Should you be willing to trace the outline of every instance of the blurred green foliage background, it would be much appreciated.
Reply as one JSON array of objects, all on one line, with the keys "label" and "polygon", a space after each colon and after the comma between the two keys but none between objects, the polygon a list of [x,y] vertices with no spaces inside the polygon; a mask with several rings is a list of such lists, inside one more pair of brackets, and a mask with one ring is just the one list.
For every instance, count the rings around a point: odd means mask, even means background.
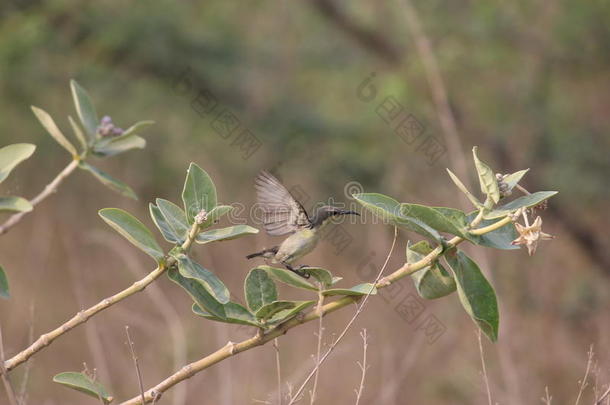
[{"label": "blurred green foliage background", "polygon": [[[499,343],[485,346],[493,400],[503,404],[537,403],[547,387],[560,404],[575,399],[589,346],[594,344],[599,367],[598,390],[609,381],[610,313],[610,271],[608,198],[610,107],[610,1],[517,1],[504,3],[428,1],[413,4],[440,68],[459,135],[460,150],[450,149],[433,164],[416,146],[405,143],[375,112],[382,99],[393,95],[438,141],[447,142],[402,2],[312,0],[307,2],[145,1],[132,2],[11,0],[0,3],[0,145],[29,141],[39,148],[3,185],[2,193],[32,197],[68,162],[69,156],[48,136],[30,111],[30,104],[46,109],[67,132],[67,114],[74,115],[68,84],[73,77],[90,92],[100,115],[109,115],[121,127],[149,118],[157,123],[144,132],[148,148],[95,164],[131,185],[141,199],[135,203],[109,191],[86,174],[79,173],[0,241],[0,260],[12,279],[13,299],[0,303],[0,319],[9,355],[26,346],[30,327],[36,336],[68,318],[77,307],[84,308],[130,283],[152,263],[121,241],[95,214],[99,208],[114,206],[129,210],[150,225],[146,204],[157,196],[177,201],[188,162],[195,161],[214,177],[222,203],[254,203],[253,179],[260,169],[273,169],[289,188],[298,184],[314,202],[328,198],[347,202],[343,186],[357,180],[366,191],[386,193],[402,201],[460,207],[463,202],[444,170],[465,159],[474,181],[469,150],[479,144],[481,157],[502,173],[531,167],[523,185],[534,190],[560,190],[543,216],[547,231],[558,236],[530,259],[525,252],[491,252],[479,259],[500,295],[501,322]],[[247,333],[192,316],[188,297],[164,279],[158,289],[169,297],[164,316],[153,293],[132,298],[121,308],[113,308],[34,358],[28,382],[29,404],[84,404],[83,398],[49,382],[53,373],[81,369],[85,360],[119,398],[136,395],[138,388],[123,334],[123,325],[131,324],[144,369],[145,386],[151,386],[179,366],[178,340],[189,361]],[[453,297],[422,304],[447,327],[445,335],[429,345],[415,322],[406,322],[394,310],[396,298],[376,299],[357,324],[372,336],[364,403],[486,404],[474,327]],[[275,399],[274,349],[265,347],[245,354],[197,376],[165,398],[165,404],[249,403]],[[388,226],[344,225],[353,240],[339,255],[329,243],[307,258],[307,264],[323,265],[353,282],[361,281],[356,271],[367,257],[380,266],[393,237]],[[361,344],[356,329],[322,370],[318,403],[353,403]],[[236,295],[250,265],[244,255],[278,240],[262,235],[198,250],[203,263],[224,277]],[[223,139],[211,126],[215,114],[198,114],[192,100],[205,89],[260,141],[260,146],[248,159],[231,138]],[[315,325],[291,332],[281,343],[285,382],[298,386],[313,361]],[[378,97],[365,103],[356,89],[373,71]],[[350,314],[337,315],[326,321],[327,336],[341,328]],[[400,266],[408,234],[403,233],[390,266]],[[415,293],[411,281],[403,280],[404,294]],[[188,68],[189,89],[179,78]],[[591,403],[593,379],[585,398]]]}]

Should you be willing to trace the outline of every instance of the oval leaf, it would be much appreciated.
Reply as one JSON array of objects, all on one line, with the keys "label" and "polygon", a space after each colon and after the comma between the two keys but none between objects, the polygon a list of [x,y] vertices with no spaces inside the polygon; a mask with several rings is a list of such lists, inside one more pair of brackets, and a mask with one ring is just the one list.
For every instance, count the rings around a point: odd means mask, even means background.
[{"label": "oval leaf", "polygon": [[130,136],[130,135],[138,133],[139,130],[147,126],[153,125],[156,122],[149,120],[143,120],[145,121],[140,121],[134,124],[127,129],[118,137],[116,138],[122,138]]},{"label": "oval leaf", "polygon": [[4,181],[8,177],[10,173],[18,164],[27,159],[34,153],[36,146],[32,144],[22,143],[13,144],[0,148],[0,183]]},{"label": "oval leaf", "polygon": [[109,188],[127,197],[132,199],[137,200],[137,196],[133,190],[126,184],[119,180],[115,179],[108,174],[97,168],[83,161],[79,161],[79,166],[80,168],[89,172],[103,184]]},{"label": "oval leaf", "polygon": [[230,295],[229,291],[222,281],[218,277],[184,254],[179,254],[181,255],[174,256],[178,262],[178,268],[181,275],[186,278],[198,281],[219,303],[224,304],[228,303],[230,299]]},{"label": "oval leaf", "polygon": [[75,80],[71,80],[70,84],[75,107],[79,118],[89,137],[91,145],[95,141],[96,137],[97,128],[100,122],[92,102],[88,94]]},{"label": "oval leaf", "polygon": [[7,197],[0,197],[0,211],[27,212],[32,211],[33,207],[30,202],[23,198],[14,196],[9,196]]},{"label": "oval leaf", "polygon": [[146,140],[140,136],[132,134],[126,137],[121,136],[114,138],[110,138],[110,141],[102,141],[94,144],[92,151],[94,155],[101,157],[107,157],[116,155],[132,149],[143,149],[146,145]]},{"label": "oval leaf", "polygon": [[115,208],[106,208],[98,211],[103,220],[124,237],[137,247],[152,257],[158,262],[162,261],[164,255],[162,250],[147,227],[137,219],[125,211]]},{"label": "oval leaf", "polygon": [[[519,249],[519,245],[513,245],[512,242],[519,236],[514,224],[511,222],[502,227],[491,232],[481,235],[471,235],[469,240],[478,245],[505,250],[512,250]],[[483,219],[478,225],[478,227],[485,227],[494,223],[498,220],[487,220]],[[469,223],[477,216],[478,212],[473,212],[467,216]]]},{"label": "oval leaf", "polygon": [[83,151],[84,152],[88,150],[88,142],[84,134],[81,129],[71,116],[68,116],[69,121],[75,135],[75,136],[79,142]]},{"label": "oval leaf", "polygon": [[302,311],[316,303],[316,301],[293,301],[295,305],[294,307],[280,311],[275,314],[266,321],[267,324],[271,324],[283,322],[288,320],[292,318]]},{"label": "oval leaf", "polygon": [[532,207],[552,197],[558,193],[557,191],[540,191],[524,196],[518,198],[484,215],[484,219],[493,219],[503,217],[523,207]]},{"label": "oval leaf", "polygon": [[78,156],[78,153],[76,149],[68,140],[59,129],[50,115],[45,111],[41,109],[31,105],[31,108],[34,113],[43,126],[52,137],[73,156]]},{"label": "oval leaf", "polygon": [[7,276],[2,266],[0,266],[0,297],[2,298],[9,299],[10,297],[9,287],[8,280]]},{"label": "oval leaf", "polygon": [[215,185],[207,173],[197,165],[195,163],[191,163],[188,170],[187,175],[182,194],[183,203],[189,224],[194,223],[194,217],[203,209],[209,214],[217,204],[217,197]]},{"label": "oval leaf", "polygon": [[245,281],[245,295],[248,307],[251,311],[255,312],[265,305],[277,300],[277,290],[274,283],[265,270],[258,268],[254,268],[249,273]]},{"label": "oval leaf", "polygon": [[[153,219],[167,241],[174,243],[182,244],[188,236],[190,228],[186,220],[186,216],[182,208],[167,200],[161,199],[156,199],[157,207],[159,213],[161,217],[156,219],[153,215]],[[159,222],[163,222],[163,228]]]},{"label": "oval leaf", "polygon": [[332,274],[328,270],[320,268],[310,267],[305,267],[300,269],[302,271],[308,274],[316,279],[323,287],[328,288],[334,284]]},{"label": "oval leaf", "polygon": [[396,225],[430,238],[437,240],[441,239],[440,235],[437,231],[416,218],[408,215],[404,215],[401,211],[401,204],[392,198],[379,193],[363,193],[361,194],[355,194],[353,197],[366,208],[381,219],[385,223]]},{"label": "oval leaf", "polygon": [[309,290],[317,291],[317,288],[302,277],[287,269],[271,267],[271,266],[262,265],[256,268],[263,270],[271,277],[275,280],[294,287]]},{"label": "oval leaf", "polygon": [[503,182],[508,186],[506,190],[510,192],[520,181],[523,177],[529,170],[529,168],[510,174],[503,179]]},{"label": "oval leaf", "polygon": [[453,249],[445,253],[446,261],[453,272],[457,287],[458,294],[463,307],[479,327],[488,337],[492,342],[496,341],[498,336],[499,314],[495,292],[474,261],[461,251]]},{"label": "oval leaf", "polygon": [[205,289],[201,283],[194,279],[183,277],[178,270],[172,267],[168,271],[168,278],[183,288],[188,293],[198,306],[214,316],[226,321],[225,305],[219,302]]},{"label": "oval leaf", "polygon": [[82,392],[88,395],[102,400],[106,404],[112,402],[113,398],[99,382],[94,381],[89,377],[82,373],[78,372],[64,372],[54,376],[53,381],[75,390]]},{"label": "oval leaf", "polygon": [[192,311],[197,315],[207,319],[221,322],[246,325],[251,326],[260,327],[261,325],[259,322],[246,308],[239,304],[234,302],[229,302],[224,305],[224,311],[226,315],[226,318],[219,318],[204,310],[195,303],[192,305]]},{"label": "oval leaf", "polygon": [[200,244],[204,244],[217,241],[223,241],[235,239],[244,235],[257,234],[259,230],[250,226],[246,225],[237,225],[229,227],[205,231],[198,234],[195,241]]},{"label": "oval leaf", "polygon": [[500,199],[500,193],[499,188],[495,174],[491,168],[486,164],[479,160],[477,153],[477,147],[475,146],[472,150],[476,168],[478,175],[482,192],[488,196],[494,203],[498,203]]},{"label": "oval leaf", "polygon": [[275,301],[265,305],[258,309],[255,314],[256,318],[263,320],[271,317],[281,311],[294,308],[296,305],[296,303],[292,301]]},{"label": "oval leaf", "polygon": [[210,213],[209,213],[207,218],[201,226],[202,229],[208,228],[210,226],[218,222],[221,217],[232,211],[234,207],[226,205],[219,205],[214,207]]},{"label": "oval leaf", "polygon": [[[412,278],[416,288],[420,296],[426,299],[436,299],[453,293],[456,289],[456,284],[453,278],[437,261],[432,266],[428,266],[412,274]],[[406,254],[408,263],[414,263],[422,259],[434,250],[426,241],[422,241],[412,245],[407,244],[407,250]]]},{"label": "oval leaf", "polygon": [[365,283],[353,287],[348,289],[331,289],[323,291],[322,294],[325,296],[334,296],[338,295],[353,296],[358,296],[369,295],[376,295],[377,291],[376,287],[370,283]]}]

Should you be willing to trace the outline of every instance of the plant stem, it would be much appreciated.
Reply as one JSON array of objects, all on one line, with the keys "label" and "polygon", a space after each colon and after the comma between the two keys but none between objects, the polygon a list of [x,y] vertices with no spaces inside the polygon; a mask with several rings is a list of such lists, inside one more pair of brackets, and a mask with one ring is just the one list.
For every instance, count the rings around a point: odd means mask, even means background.
[{"label": "plant stem", "polygon": [[[60,184],[77,168],[80,160],[78,159],[74,159],[48,184],[45,187],[36,197],[29,201],[33,208],[34,207],[55,192]],[[9,217],[0,227],[0,235],[6,233],[9,229],[15,225],[27,214],[32,211],[20,212]]]},{"label": "plant stem", "polygon": [[[55,329],[47,333],[42,335],[32,344],[27,348],[3,363],[7,372],[26,361],[35,354],[49,345],[56,339],[68,332],[75,327],[85,322],[93,316],[105,309],[143,290],[165,272],[166,270],[174,265],[176,260],[172,257],[166,259],[165,263],[160,265],[146,276],[132,284],[131,286],[112,296],[104,299],[95,305],[85,310],[79,312],[66,322]],[[200,229],[200,225],[196,223],[192,226],[186,241],[180,246],[185,252],[189,250]]]},{"label": "plant stem", "polygon": [[[175,385],[216,364],[232,356],[265,344],[285,334],[291,329],[343,308],[359,301],[359,297],[347,296],[326,304],[319,310],[313,310],[301,317],[295,317],[277,326],[262,334],[258,334],[238,343],[230,342],[222,348],[199,360],[189,364],[145,392],[145,403],[150,402]],[[377,289],[385,288],[396,281],[428,266],[441,255],[443,249],[439,247],[422,259],[414,263],[407,263],[388,276],[380,280],[376,285]],[[469,231],[475,234],[484,234],[498,229],[511,221],[510,215],[503,219],[486,227]],[[124,402],[119,405],[135,405],[142,404],[140,395]],[[450,248],[459,245],[464,239],[456,236],[446,243]]]}]

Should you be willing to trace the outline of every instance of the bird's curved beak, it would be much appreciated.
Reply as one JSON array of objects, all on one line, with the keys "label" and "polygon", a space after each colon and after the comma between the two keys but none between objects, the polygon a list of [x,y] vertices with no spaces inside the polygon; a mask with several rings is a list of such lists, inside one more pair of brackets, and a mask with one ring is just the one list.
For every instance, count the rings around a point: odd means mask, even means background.
[{"label": "bird's curved beak", "polygon": [[340,210],[339,213],[341,215],[355,215],[359,216],[361,215],[357,212],[349,210]]}]

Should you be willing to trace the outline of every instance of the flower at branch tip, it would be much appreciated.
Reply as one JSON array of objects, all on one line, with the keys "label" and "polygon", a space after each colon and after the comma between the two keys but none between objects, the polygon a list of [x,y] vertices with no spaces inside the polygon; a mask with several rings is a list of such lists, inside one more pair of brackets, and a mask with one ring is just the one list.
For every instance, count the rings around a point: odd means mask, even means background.
[{"label": "flower at branch tip", "polygon": [[511,243],[514,245],[526,245],[530,256],[534,254],[536,250],[537,246],[539,240],[549,240],[555,238],[552,235],[542,232],[542,220],[540,216],[538,216],[532,225],[523,225],[515,222],[515,226],[520,236]]},{"label": "flower at branch tip", "polygon": [[121,135],[125,132],[123,129],[115,126],[112,121],[111,117],[105,115],[101,120],[99,125],[97,129],[98,134],[103,137],[113,137]]},{"label": "flower at branch tip", "polygon": [[208,214],[206,210],[204,209],[202,209],[194,218],[196,223],[200,225],[204,223],[207,219],[208,218]]}]

